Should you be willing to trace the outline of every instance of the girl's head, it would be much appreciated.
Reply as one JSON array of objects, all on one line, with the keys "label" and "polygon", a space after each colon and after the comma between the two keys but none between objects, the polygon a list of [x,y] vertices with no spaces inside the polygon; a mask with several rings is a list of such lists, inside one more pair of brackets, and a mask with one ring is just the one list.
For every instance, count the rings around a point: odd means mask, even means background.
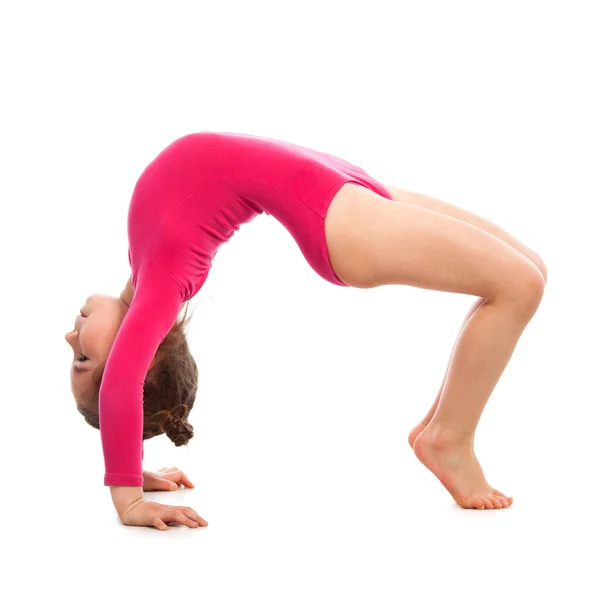
[{"label": "girl's head", "polygon": [[[144,419],[143,440],[165,433],[178,446],[187,444],[193,435],[193,428],[186,418],[194,404],[198,383],[198,373],[197,366],[190,352],[185,334],[185,330],[191,317],[187,315],[187,302],[185,312],[176,322],[158,348],[145,379],[143,394]],[[101,294],[95,294],[87,298],[75,323],[75,328],[64,336],[73,350],[74,356],[71,366],[71,388],[78,409],[88,424],[99,429],[98,403],[100,386],[107,359],[118,330],[128,309],[123,299]]]}]

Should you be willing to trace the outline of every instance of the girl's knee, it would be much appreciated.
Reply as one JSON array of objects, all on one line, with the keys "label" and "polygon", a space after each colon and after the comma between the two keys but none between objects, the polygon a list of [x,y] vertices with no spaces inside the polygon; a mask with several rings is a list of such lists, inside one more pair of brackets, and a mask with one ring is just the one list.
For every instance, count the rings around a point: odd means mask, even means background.
[{"label": "girl's knee", "polygon": [[540,271],[544,280],[544,285],[545,283],[546,285],[548,272],[547,267],[545,263],[541,257],[539,255],[535,254],[535,261],[534,261],[536,265]]},{"label": "girl's knee", "polygon": [[541,302],[545,289],[545,279],[543,275],[542,270],[532,264],[524,262],[519,267],[514,269],[510,283],[499,293],[495,299],[498,303],[511,305],[512,309],[524,318],[529,319],[534,315]]}]

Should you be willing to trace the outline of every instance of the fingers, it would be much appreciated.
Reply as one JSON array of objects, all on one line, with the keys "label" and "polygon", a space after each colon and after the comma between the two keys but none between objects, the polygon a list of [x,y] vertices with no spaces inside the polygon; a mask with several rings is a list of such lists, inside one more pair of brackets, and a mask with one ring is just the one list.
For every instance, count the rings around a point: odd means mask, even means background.
[{"label": "fingers", "polygon": [[167,530],[168,528],[166,524],[158,517],[155,517],[152,521],[152,526],[156,527],[158,529],[163,530]]},{"label": "fingers", "polygon": [[157,471],[162,474],[167,479],[174,482],[179,485],[183,485],[188,488],[194,488],[195,486],[191,481],[187,475],[182,471],[176,467],[163,467]]},{"label": "fingers", "polygon": [[129,510],[119,513],[119,517],[124,525],[143,526],[152,526],[160,530],[166,530],[169,524],[176,523],[191,528],[195,528],[209,524],[203,519],[191,508],[182,506],[172,506],[141,500]]},{"label": "fingers", "polygon": [[186,474],[181,471],[181,476],[180,483],[184,485],[185,487],[192,488],[194,487],[194,485],[191,481]]},{"label": "fingers", "polygon": [[199,526],[199,523],[185,514],[180,510],[173,509],[164,513],[163,519],[167,522],[175,522],[186,526],[191,528],[195,528]]},{"label": "fingers", "polygon": [[189,507],[178,506],[174,508],[176,508],[190,519],[196,522],[201,526],[207,526],[208,522],[204,519],[195,511]]}]

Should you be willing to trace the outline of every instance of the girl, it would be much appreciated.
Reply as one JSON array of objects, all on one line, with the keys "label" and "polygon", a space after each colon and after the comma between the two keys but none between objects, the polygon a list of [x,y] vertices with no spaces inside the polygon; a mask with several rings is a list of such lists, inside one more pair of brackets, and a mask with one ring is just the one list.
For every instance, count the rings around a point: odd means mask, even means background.
[{"label": "girl", "polygon": [[175,468],[156,473],[142,471],[143,440],[165,432],[176,445],[186,444],[194,432],[186,418],[194,402],[197,386],[197,369],[183,334],[188,318],[178,319],[181,309],[203,286],[218,248],[244,224],[263,212],[273,216],[287,228],[314,271],[335,285],[362,288],[398,284],[478,296],[463,324],[435,402],[424,419],[411,430],[408,440],[418,459],[439,479],[460,507],[481,509],[508,508],[513,499],[489,485],[474,452],[474,434],[484,407],[507,364],[524,329],[541,302],[548,272],[542,258],[496,225],[459,207],[375,181],[366,171],[336,156],[270,138],[223,132],[201,132],[184,136],[168,146],[148,165],[135,185],[128,213],[129,262],[132,273],[118,299],[98,293],[87,298],[71,332],[65,335],[74,352],[70,381],[78,409],[89,424],[100,429],[106,469],[105,480],[122,523],[166,528],[172,521],[193,527],[208,525],[193,509],[144,501],[143,490],[168,488],[169,483],[193,486],[185,474]]}]

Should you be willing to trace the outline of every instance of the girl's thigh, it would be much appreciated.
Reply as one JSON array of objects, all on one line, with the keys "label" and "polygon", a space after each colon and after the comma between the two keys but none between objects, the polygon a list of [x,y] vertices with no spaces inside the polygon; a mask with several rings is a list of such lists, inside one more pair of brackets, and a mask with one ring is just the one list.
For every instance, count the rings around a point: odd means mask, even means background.
[{"label": "girl's thigh", "polygon": [[529,258],[541,272],[545,280],[547,280],[547,268],[543,260],[536,252],[493,222],[466,209],[433,197],[386,184],[386,188],[394,201],[433,210],[464,221],[480,228],[494,235],[510,245]]},{"label": "girl's thigh", "polygon": [[390,284],[401,284],[427,289],[467,294],[494,299],[500,296],[521,300],[524,294],[531,296],[531,288],[543,287],[544,281],[540,272],[530,260],[519,251],[488,232],[456,218],[418,206],[391,201],[366,188],[350,184],[343,187],[344,193],[338,193],[330,205],[325,218],[325,233],[330,262],[337,275],[351,287],[367,288]]}]

